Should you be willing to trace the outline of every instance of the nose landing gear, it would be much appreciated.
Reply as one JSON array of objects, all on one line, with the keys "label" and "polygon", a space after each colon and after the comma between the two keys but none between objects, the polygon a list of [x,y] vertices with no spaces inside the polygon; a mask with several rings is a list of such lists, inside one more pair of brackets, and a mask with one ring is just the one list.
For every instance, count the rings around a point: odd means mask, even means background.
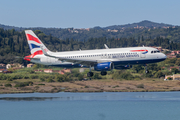
[{"label": "nose landing gear", "polygon": [[147,63],[145,66],[145,72],[146,74],[150,72],[147,70]]}]

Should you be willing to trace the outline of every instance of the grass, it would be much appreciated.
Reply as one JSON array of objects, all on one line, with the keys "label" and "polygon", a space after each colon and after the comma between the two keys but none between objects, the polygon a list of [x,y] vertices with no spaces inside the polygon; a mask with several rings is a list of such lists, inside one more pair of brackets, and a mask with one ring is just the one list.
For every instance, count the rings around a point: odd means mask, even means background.
[{"label": "grass", "polygon": [[[47,81],[49,76],[54,77],[56,76],[56,74],[46,73],[41,72],[37,73],[36,72],[32,73],[33,68],[23,68],[25,69],[20,69],[15,71],[11,74],[6,74],[10,76],[19,75],[37,75],[45,77],[45,81],[41,81],[39,78],[37,79],[29,79],[31,78],[25,79],[14,79],[11,81],[4,80],[0,80],[0,85],[11,84],[13,86],[12,87],[8,87],[0,86],[1,92],[1,93],[17,91],[17,88],[14,87],[17,83],[23,83],[29,81],[31,81],[35,84],[32,86],[28,86],[22,87],[25,89],[19,88],[18,87],[18,92],[29,92],[34,91],[38,92],[42,91],[51,92],[52,89],[56,91],[56,90],[51,87],[53,86],[58,88],[63,87],[66,89],[64,91],[82,92],[99,91],[97,92],[107,91],[111,91],[117,92],[122,91],[126,92],[141,91],[147,92],[145,91],[161,91],[180,90],[180,82],[178,81],[164,81],[163,79],[155,78],[146,78],[130,80],[120,79],[112,79],[112,71],[108,71],[108,75],[104,76],[99,75],[103,78],[101,79],[94,80],[96,79],[94,79],[86,81],[80,81],[74,80],[78,78],[72,76],[73,82],[56,82],[56,78],[51,80],[55,81],[55,82]],[[131,70],[127,70],[134,76],[140,76],[141,78],[141,74],[136,73],[132,73]],[[46,69],[61,70],[58,68],[40,68],[41,70]],[[78,71],[78,67],[71,70],[74,71]],[[96,73],[100,74],[100,72],[94,71],[93,70],[94,74]],[[88,69],[87,68],[83,74],[87,73]],[[84,89],[86,88],[92,88],[90,89]],[[119,70],[115,70],[114,72],[118,71]],[[33,90],[28,90],[28,89],[32,89]]]}]

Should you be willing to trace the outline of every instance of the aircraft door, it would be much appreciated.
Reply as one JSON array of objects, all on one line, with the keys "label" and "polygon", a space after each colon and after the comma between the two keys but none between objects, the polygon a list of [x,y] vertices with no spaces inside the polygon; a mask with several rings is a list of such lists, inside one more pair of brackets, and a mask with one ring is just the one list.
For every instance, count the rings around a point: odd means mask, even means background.
[{"label": "aircraft door", "polygon": [[142,51],[140,54],[141,58],[146,58],[146,50],[146,49],[141,49],[144,50],[145,50],[145,51]]},{"label": "aircraft door", "polygon": [[107,58],[107,53],[103,53],[101,56],[102,60],[103,59]]}]

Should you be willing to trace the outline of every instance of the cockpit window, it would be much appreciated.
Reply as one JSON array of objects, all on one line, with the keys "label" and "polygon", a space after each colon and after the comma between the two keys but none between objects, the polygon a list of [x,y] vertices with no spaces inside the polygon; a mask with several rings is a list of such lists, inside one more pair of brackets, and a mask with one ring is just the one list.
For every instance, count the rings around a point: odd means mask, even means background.
[{"label": "cockpit window", "polygon": [[160,53],[160,51],[158,50],[154,51],[151,51],[151,53]]}]

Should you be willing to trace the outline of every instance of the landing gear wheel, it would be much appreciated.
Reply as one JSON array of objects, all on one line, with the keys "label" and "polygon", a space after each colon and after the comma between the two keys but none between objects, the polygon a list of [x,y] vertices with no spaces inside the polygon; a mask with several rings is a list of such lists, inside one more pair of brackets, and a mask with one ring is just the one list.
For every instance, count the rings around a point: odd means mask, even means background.
[{"label": "landing gear wheel", "polygon": [[101,71],[101,75],[106,75],[108,73],[105,71]]},{"label": "landing gear wheel", "polygon": [[148,71],[147,69],[145,72],[146,74],[150,72]]},{"label": "landing gear wheel", "polygon": [[92,77],[93,76],[93,72],[88,72],[87,75],[87,77]]}]

